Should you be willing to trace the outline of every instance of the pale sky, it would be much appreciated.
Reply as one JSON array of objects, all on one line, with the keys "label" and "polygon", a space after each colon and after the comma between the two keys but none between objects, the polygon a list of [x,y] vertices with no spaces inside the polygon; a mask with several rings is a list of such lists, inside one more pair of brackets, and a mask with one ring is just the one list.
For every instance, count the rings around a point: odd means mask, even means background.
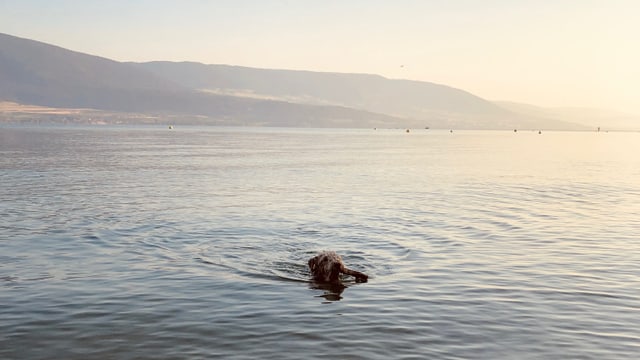
[{"label": "pale sky", "polygon": [[121,61],[184,60],[213,64],[229,64],[255,67],[340,72],[372,73],[390,77],[434,82],[463,89],[489,100],[507,100],[549,107],[595,107],[640,114],[640,0],[355,0],[144,0],[56,0],[0,0],[0,32],[50,43],[70,49]]}]

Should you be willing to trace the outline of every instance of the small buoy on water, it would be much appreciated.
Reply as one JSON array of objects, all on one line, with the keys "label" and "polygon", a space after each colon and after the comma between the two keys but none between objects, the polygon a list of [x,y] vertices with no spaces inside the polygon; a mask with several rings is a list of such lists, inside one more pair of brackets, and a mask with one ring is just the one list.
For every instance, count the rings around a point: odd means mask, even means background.
[{"label": "small buoy on water", "polygon": [[170,130],[173,129],[173,125],[169,125],[169,128]]}]

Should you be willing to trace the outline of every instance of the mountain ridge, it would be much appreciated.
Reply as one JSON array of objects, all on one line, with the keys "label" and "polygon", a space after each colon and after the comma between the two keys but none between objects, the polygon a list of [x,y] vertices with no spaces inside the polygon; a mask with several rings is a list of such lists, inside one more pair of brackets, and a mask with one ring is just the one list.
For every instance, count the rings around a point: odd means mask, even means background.
[{"label": "mountain ridge", "polygon": [[515,113],[523,115],[554,120],[560,119],[581,124],[591,129],[630,131],[635,131],[640,130],[640,116],[613,110],[594,108],[572,107],[544,107],[528,104],[509,101],[493,101],[498,105]]},{"label": "mountain ridge", "polygon": [[[309,99],[318,99],[333,104],[381,112],[409,118],[419,115],[406,110],[419,105],[434,109],[465,113],[491,110],[491,115],[506,115],[507,111],[492,103],[466,91],[445,85],[428,82],[402,79],[390,79],[374,74],[319,72],[303,70],[263,69],[231,65],[205,64],[194,62],[180,62],[154,61],[143,63],[131,63],[159,76],[186,87],[194,89],[222,89],[251,90],[258,94],[277,96],[305,96]],[[455,98],[456,108],[449,103]],[[459,107],[471,103],[470,107]]]},{"label": "mountain ridge", "polygon": [[512,112],[466,91],[439,84],[409,80],[389,79],[373,74],[353,74],[252,68],[229,65],[210,65],[191,62],[170,62],[162,61],[143,63],[121,62],[69,50],[53,45],[0,33],[0,100],[23,104],[62,108],[86,108],[116,112],[144,113],[185,118],[198,117],[200,123],[235,125],[327,127],[387,127],[396,128],[413,127],[487,129],[530,128],[569,129],[581,129],[580,125],[557,120],[539,119],[532,116]]},{"label": "mountain ridge", "polygon": [[209,117],[211,124],[294,126],[316,126],[320,127],[341,124],[358,127],[393,124],[401,120],[390,116],[340,107],[319,107],[275,101],[254,100],[230,96],[222,96],[197,92],[128,64],[93,55],[72,51],[53,45],[0,33],[0,100],[32,105],[63,108],[88,108],[109,111],[130,112]]}]

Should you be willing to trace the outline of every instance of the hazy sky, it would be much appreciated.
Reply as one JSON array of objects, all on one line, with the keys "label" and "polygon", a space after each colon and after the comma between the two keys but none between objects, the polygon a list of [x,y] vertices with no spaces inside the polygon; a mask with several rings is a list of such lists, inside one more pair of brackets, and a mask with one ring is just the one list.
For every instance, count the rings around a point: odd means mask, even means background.
[{"label": "hazy sky", "polygon": [[115,0],[103,1],[81,0],[0,0],[0,32],[47,42],[74,50],[124,61],[179,60],[258,67],[343,72],[376,73],[387,77],[430,81],[460,88],[490,100],[508,100],[544,106],[572,106],[609,108],[640,114],[640,1],[634,0],[329,0],[209,0]]}]

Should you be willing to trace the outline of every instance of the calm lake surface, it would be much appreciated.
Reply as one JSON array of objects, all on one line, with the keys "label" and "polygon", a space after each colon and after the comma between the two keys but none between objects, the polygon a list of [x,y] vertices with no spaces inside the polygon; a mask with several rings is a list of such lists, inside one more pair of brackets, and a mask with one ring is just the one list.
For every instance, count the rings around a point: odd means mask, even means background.
[{"label": "calm lake surface", "polygon": [[[0,127],[0,359],[495,359],[637,359],[640,348],[640,133],[443,131],[423,130],[318,130],[240,128],[134,128],[102,127],[14,128]],[[348,266],[371,275],[367,284],[346,279],[342,287],[310,284],[306,261],[323,248],[338,251]]]}]

